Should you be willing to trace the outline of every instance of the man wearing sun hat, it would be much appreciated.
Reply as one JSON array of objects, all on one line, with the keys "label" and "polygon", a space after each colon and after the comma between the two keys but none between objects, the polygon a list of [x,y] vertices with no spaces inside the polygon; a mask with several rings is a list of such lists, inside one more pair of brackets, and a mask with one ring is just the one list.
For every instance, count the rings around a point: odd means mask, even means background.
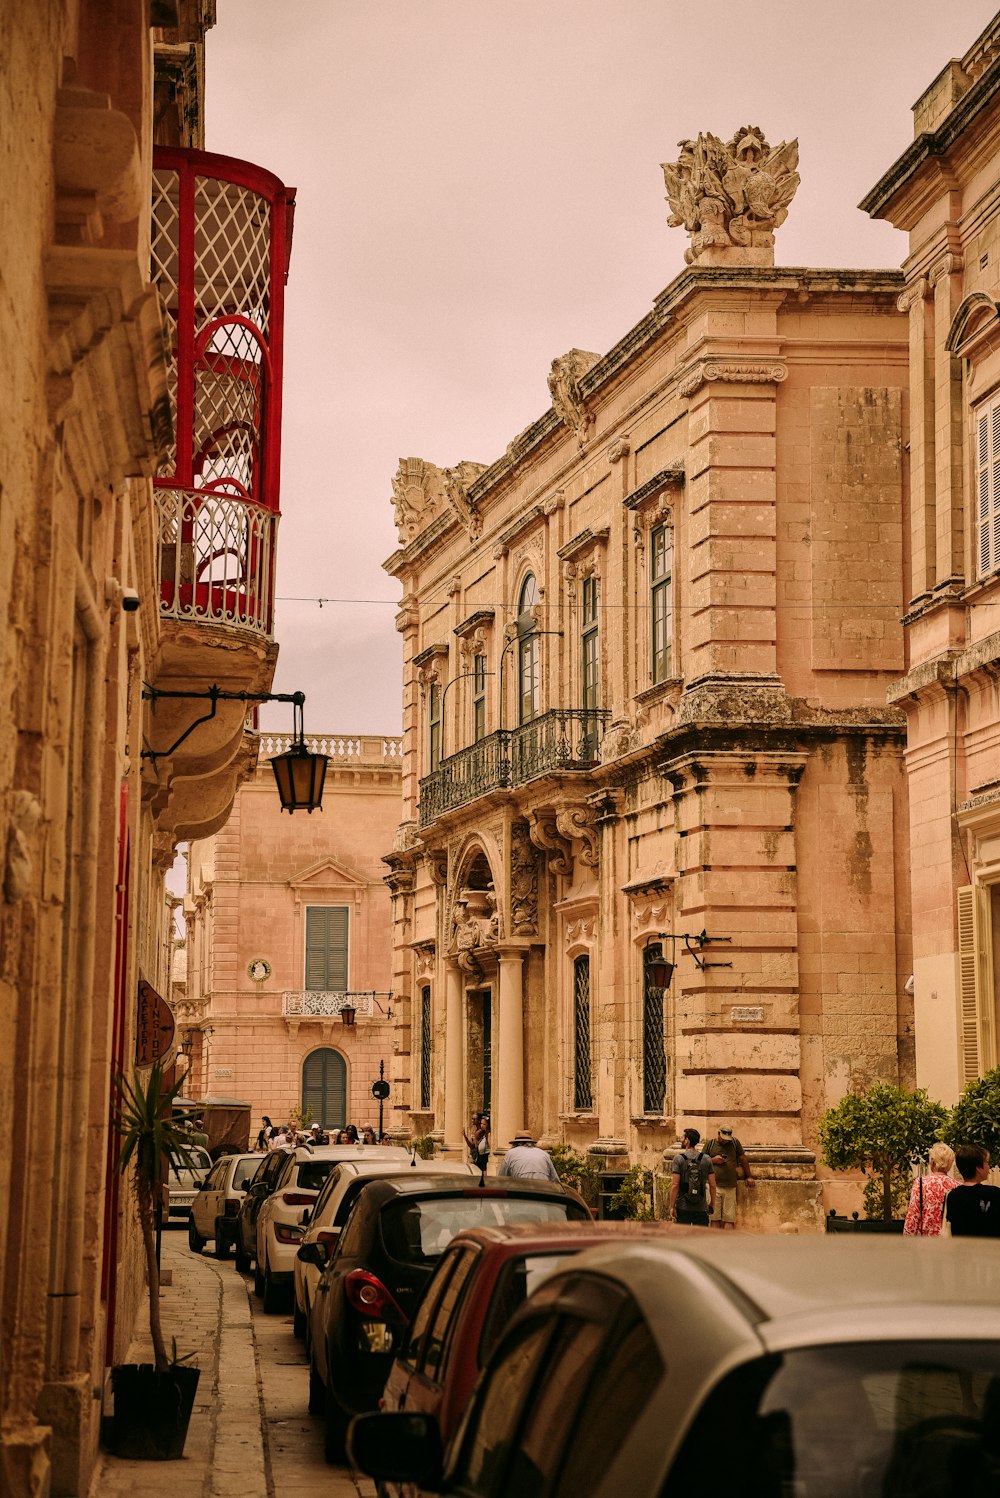
[{"label": "man wearing sun hat", "polygon": [[535,1144],[534,1137],[530,1132],[522,1131],[515,1135],[497,1174],[516,1178],[549,1180],[558,1183],[559,1178],[549,1155]]},{"label": "man wearing sun hat", "polygon": [[714,1165],[717,1188],[716,1209],[712,1224],[723,1229],[736,1226],[737,1184],[742,1178],[751,1189],[756,1185],[742,1143],[734,1135],[732,1126],[726,1125],[718,1128],[716,1137],[705,1147]]}]

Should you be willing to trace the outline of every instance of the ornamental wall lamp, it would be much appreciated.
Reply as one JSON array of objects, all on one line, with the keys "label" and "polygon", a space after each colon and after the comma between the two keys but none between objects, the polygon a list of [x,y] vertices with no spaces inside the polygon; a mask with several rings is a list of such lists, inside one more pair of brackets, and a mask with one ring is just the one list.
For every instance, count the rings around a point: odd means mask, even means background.
[{"label": "ornamental wall lamp", "polygon": [[355,1006],[351,1004],[346,1004],[341,1007],[340,1013],[341,1021],[347,1028],[355,1028],[357,1011]]},{"label": "ornamental wall lamp", "polygon": [[290,749],[270,759],[283,811],[305,810],[309,812],[321,808],[328,757],[310,751],[304,739],[304,693],[259,693],[226,691],[214,685],[203,691],[174,691],[143,685],[143,698],[155,704],[160,700],[197,700],[211,702],[210,710],[194,720],[169,748],[158,750],[143,749],[141,757],[154,763],[173,754],[198,726],[215,718],[219,701],[234,701],[259,703],[272,701],[289,702],[293,704],[293,729]]},{"label": "ornamental wall lamp", "polygon": [[709,935],[704,928],[700,933],[655,933],[648,937],[643,949],[644,969],[649,985],[663,990],[669,987],[676,964],[676,960],[668,961],[664,958],[662,943],[670,941],[672,958],[676,951],[676,942],[682,941],[685,949],[693,958],[697,968],[703,971],[710,968],[732,968],[732,962],[708,961],[701,955],[707,945],[718,943],[731,943],[732,937]]}]

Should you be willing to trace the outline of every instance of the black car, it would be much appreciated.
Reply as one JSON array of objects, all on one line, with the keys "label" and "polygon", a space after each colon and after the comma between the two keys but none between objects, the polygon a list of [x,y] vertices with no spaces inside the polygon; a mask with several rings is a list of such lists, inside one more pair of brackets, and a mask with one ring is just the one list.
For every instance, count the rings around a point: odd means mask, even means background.
[{"label": "black car", "polygon": [[[332,1257],[325,1263],[310,1314],[310,1413],[326,1413],[325,1454],[331,1464],[342,1459],[347,1424],[354,1414],[376,1409],[398,1345],[438,1260],[456,1233],[466,1228],[524,1223],[592,1221],[588,1208],[575,1192],[555,1184],[510,1178],[472,1178],[427,1175],[374,1179],[360,1190]],[[321,1245],[307,1244],[298,1251],[320,1263],[325,1253]]]},{"label": "black car", "polygon": [[270,1151],[264,1156],[248,1187],[237,1216],[234,1241],[236,1270],[241,1273],[249,1271],[256,1255],[256,1220],[263,1201],[273,1192],[280,1172],[290,1151],[284,1147]]}]

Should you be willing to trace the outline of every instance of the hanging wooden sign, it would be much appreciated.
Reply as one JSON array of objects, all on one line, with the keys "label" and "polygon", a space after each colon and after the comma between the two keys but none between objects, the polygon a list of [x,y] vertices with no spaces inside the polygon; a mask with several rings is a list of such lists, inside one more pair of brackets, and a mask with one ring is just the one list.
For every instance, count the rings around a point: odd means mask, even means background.
[{"label": "hanging wooden sign", "polygon": [[173,1043],[175,1032],[175,1024],[172,1012],[164,1000],[148,982],[140,980],[138,987],[136,1046],[136,1065],[142,1067],[149,1066],[167,1054]]}]

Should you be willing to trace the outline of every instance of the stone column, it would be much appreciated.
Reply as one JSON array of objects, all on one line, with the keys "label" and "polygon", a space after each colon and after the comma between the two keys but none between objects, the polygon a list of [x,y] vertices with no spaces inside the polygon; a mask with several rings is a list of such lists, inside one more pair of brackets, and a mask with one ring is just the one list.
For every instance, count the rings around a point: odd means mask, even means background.
[{"label": "stone column", "polygon": [[463,1050],[465,1019],[463,997],[463,974],[455,961],[448,961],[445,968],[446,1000],[445,1057],[444,1140],[445,1148],[463,1149],[462,1133],[464,1118]]},{"label": "stone column", "polygon": [[494,1147],[504,1150],[515,1133],[524,1129],[523,982],[523,953],[519,950],[499,952],[499,985],[497,1019],[497,1035],[494,1042],[494,1116],[491,1121]]}]

